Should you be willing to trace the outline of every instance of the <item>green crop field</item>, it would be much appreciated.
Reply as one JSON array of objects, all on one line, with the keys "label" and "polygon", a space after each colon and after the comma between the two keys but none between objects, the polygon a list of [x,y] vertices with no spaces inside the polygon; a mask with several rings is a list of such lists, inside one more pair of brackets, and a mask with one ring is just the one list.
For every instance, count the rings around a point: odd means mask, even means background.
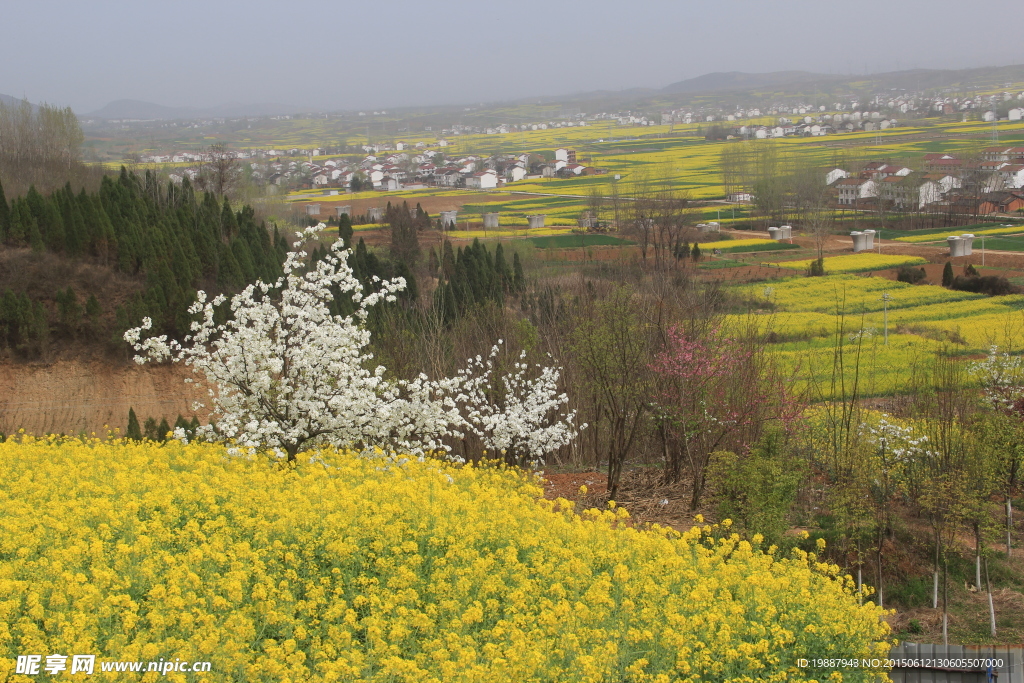
[{"label": "green crop field", "polygon": [[598,246],[608,246],[615,245],[619,246],[633,244],[629,241],[621,238],[608,235],[579,233],[581,234],[569,234],[544,237],[536,237],[530,238],[530,242],[537,248],[568,248]]}]

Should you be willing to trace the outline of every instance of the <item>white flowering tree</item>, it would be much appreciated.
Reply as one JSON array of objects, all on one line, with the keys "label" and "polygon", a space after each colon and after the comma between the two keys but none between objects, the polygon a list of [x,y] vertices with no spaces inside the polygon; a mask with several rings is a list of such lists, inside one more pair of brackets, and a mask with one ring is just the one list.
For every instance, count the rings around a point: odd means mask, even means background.
[{"label": "white flowering tree", "polygon": [[970,364],[970,371],[981,380],[985,400],[991,407],[1002,410],[1021,412],[1024,407],[1024,358],[1005,352],[1000,352],[998,346],[992,344],[985,360]]},{"label": "white flowering tree", "polygon": [[[378,290],[367,294],[347,263],[348,253],[337,240],[326,257],[307,268],[303,244],[314,239],[325,226],[321,224],[296,234],[299,238],[284,262],[284,276],[273,283],[258,281],[230,299],[231,318],[223,324],[215,323],[214,308],[227,301],[223,296],[211,300],[200,290],[190,311],[194,318],[190,333],[181,343],[163,336],[143,338],[152,321],[125,332],[125,339],[137,350],[136,363],[172,361],[189,365],[207,390],[216,430],[207,425],[202,435],[232,440],[247,449],[271,448],[290,461],[307,448],[325,444],[365,451],[414,454],[451,453],[447,441],[475,433],[489,451],[532,462],[570,442],[576,436],[575,414],[563,411],[568,398],[557,390],[559,368],[538,368],[538,377],[528,378],[526,363],[517,363],[513,374],[499,379],[502,390],[493,390],[493,361],[498,346],[486,361],[479,356],[453,377],[430,379],[422,374],[412,380],[388,380],[367,349],[371,338],[365,323],[369,310],[405,287],[404,278],[379,282]],[[351,297],[356,309],[352,316],[332,315],[329,305],[337,292]]]}]

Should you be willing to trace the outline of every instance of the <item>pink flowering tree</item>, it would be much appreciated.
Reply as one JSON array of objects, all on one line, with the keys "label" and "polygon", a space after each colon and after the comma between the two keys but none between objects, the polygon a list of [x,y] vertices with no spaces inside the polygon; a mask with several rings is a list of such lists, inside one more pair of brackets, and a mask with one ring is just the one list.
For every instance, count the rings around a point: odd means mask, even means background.
[{"label": "pink flowering tree", "polygon": [[799,416],[802,406],[787,392],[785,384],[754,335],[733,336],[717,325],[702,333],[689,332],[680,325],[669,329],[667,346],[656,358],[651,367],[659,377],[663,388],[654,407],[657,425],[665,459],[665,479],[668,483],[679,481],[688,473],[692,486],[691,509],[697,509],[704,491],[706,477],[712,454],[718,450],[743,451],[760,437],[769,423],[777,423],[788,428]]}]

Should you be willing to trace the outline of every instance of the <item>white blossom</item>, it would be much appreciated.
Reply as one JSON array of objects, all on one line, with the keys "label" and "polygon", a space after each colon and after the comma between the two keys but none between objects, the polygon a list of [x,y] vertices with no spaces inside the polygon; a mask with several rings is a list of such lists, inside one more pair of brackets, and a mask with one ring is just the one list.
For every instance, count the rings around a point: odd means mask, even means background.
[{"label": "white blossom", "polygon": [[[198,291],[190,312],[195,318],[183,343],[161,336],[142,339],[153,324],[148,318],[123,336],[138,353],[135,362],[183,361],[206,384],[215,428],[203,426],[198,436],[228,439],[250,454],[255,449],[275,449],[293,460],[297,452],[322,444],[372,453],[424,455],[451,453],[446,441],[472,432],[481,438],[486,448],[528,462],[539,462],[542,456],[570,442],[576,435],[575,414],[562,412],[569,398],[557,392],[560,368],[538,366],[530,373],[526,363],[516,363],[514,372],[497,380],[492,379],[493,362],[501,346],[494,347],[488,360],[478,356],[454,377],[431,379],[422,374],[412,380],[387,381],[384,367],[371,364],[370,333],[364,324],[370,309],[380,301],[392,301],[405,286],[405,279],[375,280],[378,290],[366,293],[347,263],[349,253],[338,240],[325,258],[307,269],[301,244],[317,237],[324,224],[297,233],[298,240],[284,262],[284,276],[273,283],[258,281],[230,299],[231,320],[220,325],[214,322],[214,309],[226,300],[222,295],[209,302],[206,292]],[[332,288],[351,298],[357,308],[352,316],[331,315]]]},{"label": "white blossom", "polygon": [[973,363],[969,367],[970,372],[978,376],[983,386],[984,397],[991,406],[1005,410],[1011,409],[1024,398],[1024,360],[1019,356],[1013,356],[1006,352],[1000,353],[998,345],[992,345],[985,360]]}]

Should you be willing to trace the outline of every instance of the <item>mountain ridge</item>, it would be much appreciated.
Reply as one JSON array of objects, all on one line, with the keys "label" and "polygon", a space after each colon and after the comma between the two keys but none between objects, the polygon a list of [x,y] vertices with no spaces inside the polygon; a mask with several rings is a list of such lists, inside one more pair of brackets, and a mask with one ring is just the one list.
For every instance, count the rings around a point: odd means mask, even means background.
[{"label": "mountain ridge", "polygon": [[210,107],[167,106],[141,100],[129,99],[121,99],[110,102],[101,109],[82,115],[86,118],[96,118],[109,120],[118,119],[165,120],[252,116],[272,116],[298,113],[310,109],[291,105],[272,103],[259,103],[249,104],[231,103]]}]

